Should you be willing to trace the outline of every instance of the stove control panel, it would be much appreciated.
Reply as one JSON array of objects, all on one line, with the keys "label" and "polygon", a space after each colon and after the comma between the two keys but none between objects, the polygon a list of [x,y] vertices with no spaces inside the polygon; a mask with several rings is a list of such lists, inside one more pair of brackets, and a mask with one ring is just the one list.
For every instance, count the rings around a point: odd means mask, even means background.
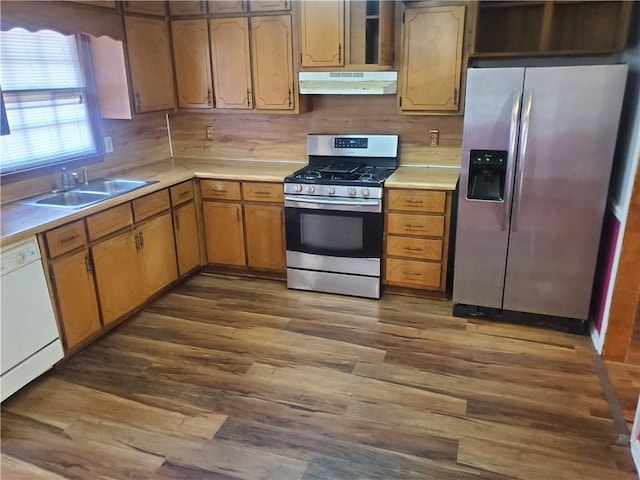
[{"label": "stove control panel", "polygon": [[368,148],[368,138],[364,138],[360,137],[358,138],[354,138],[336,137],[334,140],[334,148],[338,149],[343,148],[355,148],[364,149]]},{"label": "stove control panel", "polygon": [[382,198],[383,189],[380,187],[368,187],[364,188],[353,186],[332,185],[330,186],[318,184],[312,185],[306,184],[284,183],[284,194],[293,195],[336,197],[367,198],[374,199],[378,199]]}]

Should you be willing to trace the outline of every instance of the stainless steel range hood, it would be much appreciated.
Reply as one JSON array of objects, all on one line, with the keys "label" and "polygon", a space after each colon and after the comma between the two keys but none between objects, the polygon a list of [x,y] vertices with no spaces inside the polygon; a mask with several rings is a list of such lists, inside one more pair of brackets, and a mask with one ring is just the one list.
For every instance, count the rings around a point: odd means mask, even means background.
[{"label": "stainless steel range hood", "polygon": [[397,91],[397,72],[391,71],[383,71],[381,72],[299,72],[299,90],[301,94],[322,94],[345,95],[368,95],[395,94]]}]

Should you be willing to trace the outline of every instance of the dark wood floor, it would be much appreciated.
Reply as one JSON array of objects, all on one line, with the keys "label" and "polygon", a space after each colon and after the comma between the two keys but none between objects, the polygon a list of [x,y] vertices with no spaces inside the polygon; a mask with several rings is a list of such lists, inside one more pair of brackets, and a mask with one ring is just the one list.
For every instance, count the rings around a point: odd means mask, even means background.
[{"label": "dark wood floor", "polygon": [[282,283],[198,275],[52,373],[14,396],[2,406],[2,479],[26,478],[121,479],[126,478],[248,480],[258,479],[353,480],[376,479],[465,480],[637,480],[628,449],[612,445],[616,433],[595,371],[589,338],[524,327],[452,318],[450,303],[388,295],[379,301],[286,290]]}]

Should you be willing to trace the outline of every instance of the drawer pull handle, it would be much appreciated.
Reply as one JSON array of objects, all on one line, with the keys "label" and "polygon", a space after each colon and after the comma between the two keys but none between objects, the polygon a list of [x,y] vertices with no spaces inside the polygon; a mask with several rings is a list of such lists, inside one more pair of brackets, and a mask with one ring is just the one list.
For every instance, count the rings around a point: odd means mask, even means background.
[{"label": "drawer pull handle", "polygon": [[409,247],[407,246],[403,248],[408,251],[423,251],[423,249],[421,248],[413,247]]},{"label": "drawer pull handle", "polygon": [[404,271],[405,275],[414,276],[422,276],[422,274],[418,272],[411,271],[409,272],[405,272]]},{"label": "drawer pull handle", "polygon": [[254,193],[258,195],[271,195],[271,192],[267,191],[255,191]]},{"label": "drawer pull handle", "polygon": [[220,187],[216,187],[216,188],[212,190],[215,193],[223,194],[228,192],[224,189]]},{"label": "drawer pull handle", "polygon": [[406,224],[406,227],[409,228],[424,228],[424,225],[418,224]]},{"label": "drawer pull handle", "polygon": [[73,234],[66,237],[64,237],[59,241],[62,243],[67,243],[77,239],[81,235],[77,234]]},{"label": "drawer pull handle", "polygon": [[424,202],[421,200],[406,200],[406,203],[411,204],[421,204]]},{"label": "drawer pull handle", "polygon": [[190,193],[190,191],[184,191],[179,194],[179,198],[180,198],[184,197]]}]

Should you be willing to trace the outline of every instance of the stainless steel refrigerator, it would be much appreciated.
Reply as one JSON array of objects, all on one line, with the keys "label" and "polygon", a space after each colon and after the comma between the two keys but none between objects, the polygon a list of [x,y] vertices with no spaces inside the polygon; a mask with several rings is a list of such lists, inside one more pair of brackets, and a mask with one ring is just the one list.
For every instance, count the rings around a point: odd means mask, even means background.
[{"label": "stainless steel refrigerator", "polygon": [[520,312],[569,319],[587,320],[602,225],[627,73],[627,65],[598,65],[590,66],[507,68],[477,68],[468,70],[462,153],[462,166],[459,189],[453,289],[454,313],[460,315],[487,311]]}]

